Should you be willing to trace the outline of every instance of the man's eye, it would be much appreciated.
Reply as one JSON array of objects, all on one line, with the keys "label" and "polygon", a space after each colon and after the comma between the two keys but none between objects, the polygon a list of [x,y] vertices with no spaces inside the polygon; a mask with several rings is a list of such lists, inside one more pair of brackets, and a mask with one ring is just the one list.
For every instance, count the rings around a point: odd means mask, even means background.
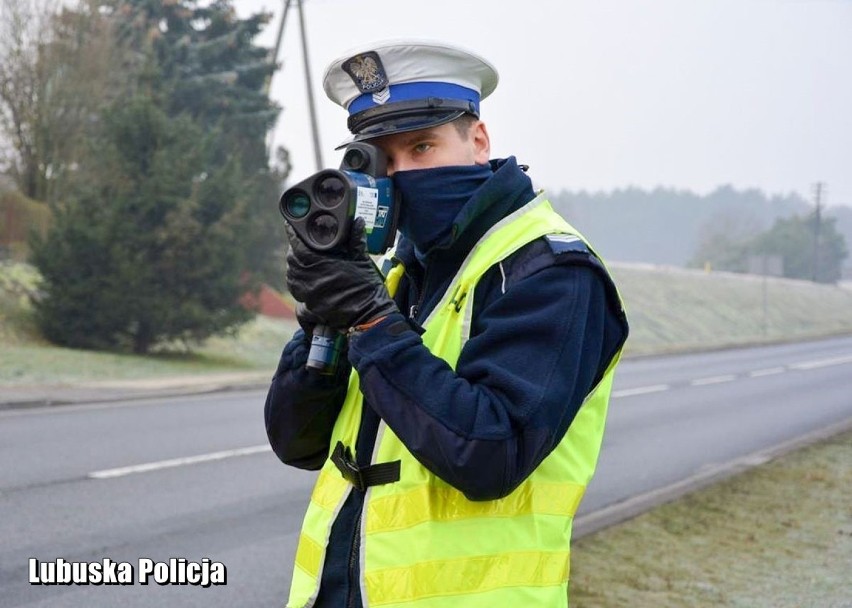
[{"label": "man's eye", "polygon": [[431,144],[427,143],[421,143],[414,146],[414,151],[418,153],[423,153],[427,151],[432,147]]}]

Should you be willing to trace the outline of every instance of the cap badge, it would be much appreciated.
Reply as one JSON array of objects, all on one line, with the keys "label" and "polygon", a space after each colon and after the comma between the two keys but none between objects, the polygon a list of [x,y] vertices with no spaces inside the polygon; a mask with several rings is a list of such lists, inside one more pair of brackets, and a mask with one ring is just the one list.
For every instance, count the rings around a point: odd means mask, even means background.
[{"label": "cap badge", "polygon": [[358,88],[363,93],[375,93],[380,91],[388,86],[389,82],[380,59],[377,53],[371,51],[353,57],[344,62],[342,66],[343,70],[350,76]]}]

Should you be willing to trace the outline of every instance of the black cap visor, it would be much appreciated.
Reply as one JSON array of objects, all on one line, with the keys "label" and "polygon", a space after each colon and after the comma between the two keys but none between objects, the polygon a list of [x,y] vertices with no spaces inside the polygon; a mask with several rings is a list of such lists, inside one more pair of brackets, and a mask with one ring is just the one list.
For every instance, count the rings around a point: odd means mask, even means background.
[{"label": "black cap visor", "polygon": [[372,139],[396,133],[408,132],[442,125],[452,121],[467,113],[479,117],[474,103],[462,100],[434,98],[420,100],[391,103],[371,108],[350,116],[347,126],[354,135],[338,147],[338,149],[353,142]]}]

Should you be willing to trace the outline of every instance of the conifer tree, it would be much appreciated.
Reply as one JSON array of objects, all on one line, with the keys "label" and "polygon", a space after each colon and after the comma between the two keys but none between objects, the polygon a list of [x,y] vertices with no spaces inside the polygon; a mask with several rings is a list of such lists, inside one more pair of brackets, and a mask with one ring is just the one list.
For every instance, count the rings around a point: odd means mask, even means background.
[{"label": "conifer tree", "polygon": [[50,340],[66,345],[91,348],[126,348],[142,354],[162,342],[177,340],[192,342],[232,329],[252,316],[238,303],[276,260],[274,249],[284,240],[273,194],[278,190],[281,177],[268,169],[264,137],[278,110],[264,95],[263,81],[273,70],[266,51],[253,42],[266,17],[237,18],[230,1],[222,0],[203,6],[195,0],[128,0],[106,4],[100,12],[113,21],[116,44],[126,52],[133,70],[126,93],[98,118],[98,130],[88,143],[62,199],[54,204],[55,220],[47,237],[33,240],[33,259],[45,280],[36,307],[40,324]]}]

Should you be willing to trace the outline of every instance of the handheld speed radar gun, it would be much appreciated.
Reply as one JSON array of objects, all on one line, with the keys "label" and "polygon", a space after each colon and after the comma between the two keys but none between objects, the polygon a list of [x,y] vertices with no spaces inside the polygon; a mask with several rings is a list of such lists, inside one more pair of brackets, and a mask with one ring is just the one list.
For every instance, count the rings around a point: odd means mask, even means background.
[{"label": "handheld speed radar gun", "polygon": [[[380,149],[369,143],[357,142],[347,145],[339,170],[331,169],[322,170],[286,190],[279,200],[279,211],[296,233],[309,247],[317,251],[333,251],[345,256],[352,222],[356,217],[364,218],[367,235],[367,252],[375,255],[385,253],[394,243],[399,206],[397,202],[391,178],[387,176],[387,158]],[[324,374],[334,373],[343,338],[339,332],[325,326],[317,326],[314,331],[306,366]]]}]

